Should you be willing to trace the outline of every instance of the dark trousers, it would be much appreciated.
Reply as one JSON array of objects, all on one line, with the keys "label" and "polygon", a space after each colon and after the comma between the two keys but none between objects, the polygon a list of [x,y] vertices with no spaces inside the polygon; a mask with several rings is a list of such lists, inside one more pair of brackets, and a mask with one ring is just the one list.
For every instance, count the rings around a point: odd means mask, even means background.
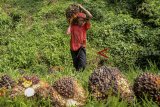
[{"label": "dark trousers", "polygon": [[71,49],[72,61],[73,59],[73,64],[77,71],[80,71],[78,70],[83,69],[84,70],[86,66],[86,49],[83,47],[82,46],[79,50],[75,51],[72,51]]}]

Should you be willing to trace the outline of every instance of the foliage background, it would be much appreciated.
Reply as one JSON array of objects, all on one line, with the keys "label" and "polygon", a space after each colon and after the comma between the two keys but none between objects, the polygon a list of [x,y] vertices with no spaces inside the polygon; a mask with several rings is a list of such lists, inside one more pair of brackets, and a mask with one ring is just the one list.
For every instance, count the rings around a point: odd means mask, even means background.
[{"label": "foliage background", "polygon": [[[104,63],[109,66],[115,66],[122,70],[132,84],[134,79],[139,73],[149,70],[157,73],[158,69],[160,66],[160,47],[159,43],[160,37],[160,1],[158,0],[109,0],[34,0],[1,0],[0,3],[0,70],[1,74],[7,73],[16,79],[21,75],[19,72],[23,71],[27,74],[37,74],[43,79],[51,83],[52,83],[57,79],[65,75],[73,76],[80,81],[87,91],[87,84],[90,73],[95,69],[98,63],[99,59],[103,60],[104,58],[99,56],[97,52],[105,48],[109,48],[109,52],[107,54],[110,58]],[[80,3],[90,11],[93,15],[93,19],[91,20],[92,28],[88,31],[87,36],[88,43],[87,44],[87,67],[84,73],[79,73],[77,74],[72,66],[69,43],[70,37],[65,34],[68,24],[65,17],[65,10],[71,3]],[[9,106],[36,106],[40,104],[42,106],[50,106],[49,101],[32,102],[32,100],[25,100],[25,98],[18,98],[14,100],[2,98],[0,105],[8,107]],[[124,107],[128,105],[124,102],[119,102],[117,97],[110,97],[107,102],[98,102],[89,98],[86,107],[100,106],[119,107]],[[59,66],[64,70],[49,74],[49,68]],[[132,105],[134,106],[153,106],[153,101],[144,101],[143,105],[138,103]]]}]

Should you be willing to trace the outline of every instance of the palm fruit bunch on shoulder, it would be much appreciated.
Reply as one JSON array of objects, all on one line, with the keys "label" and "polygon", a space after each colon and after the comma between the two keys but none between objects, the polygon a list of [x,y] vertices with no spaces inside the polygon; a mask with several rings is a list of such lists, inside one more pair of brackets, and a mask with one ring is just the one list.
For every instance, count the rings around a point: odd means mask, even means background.
[{"label": "palm fruit bunch on shoulder", "polygon": [[85,104],[87,96],[85,91],[82,86],[78,83],[78,81],[71,77],[64,77],[56,81],[55,82],[52,87],[51,96],[52,101],[55,106],[63,107],[78,106],[83,106]]},{"label": "palm fruit bunch on shoulder", "polygon": [[136,78],[134,82],[133,89],[135,94],[138,99],[144,98],[148,97],[147,98],[156,102],[160,105],[160,75],[158,75],[151,73],[144,73],[142,74],[141,74]]},{"label": "palm fruit bunch on shoulder", "polygon": [[76,14],[79,12],[83,12],[82,11],[77,4],[71,4],[66,10],[66,17],[68,22],[71,23],[74,18],[76,18]]},{"label": "palm fruit bunch on shoulder", "polygon": [[109,95],[116,95],[120,94],[121,99],[128,101],[129,103],[133,101],[134,94],[133,93],[132,89],[128,81],[127,80],[117,68],[115,68],[104,66],[102,66],[98,68],[94,70],[94,71],[91,75],[89,79],[89,86],[88,84],[89,92],[90,90],[92,96],[100,100],[107,99]]},{"label": "palm fruit bunch on shoulder", "polygon": [[4,87],[8,89],[10,89],[14,87],[16,82],[9,76],[8,75],[4,75],[1,77],[0,84],[0,88]]}]

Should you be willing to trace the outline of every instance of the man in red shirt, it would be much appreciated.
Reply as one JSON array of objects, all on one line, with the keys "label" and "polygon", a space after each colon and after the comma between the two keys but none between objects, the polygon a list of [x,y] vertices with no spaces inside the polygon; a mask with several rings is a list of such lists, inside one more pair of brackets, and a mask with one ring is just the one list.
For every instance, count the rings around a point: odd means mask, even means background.
[{"label": "man in red shirt", "polygon": [[73,20],[67,31],[68,32],[66,33],[71,35],[70,45],[71,53],[73,61],[73,64],[76,69],[76,71],[78,71],[82,68],[84,71],[86,64],[86,48],[85,50],[86,46],[86,33],[88,29],[89,29],[91,25],[90,24],[90,20],[92,17],[91,13],[82,6],[80,5],[78,6],[82,9],[84,13],[77,13],[75,20],[74,18]]}]

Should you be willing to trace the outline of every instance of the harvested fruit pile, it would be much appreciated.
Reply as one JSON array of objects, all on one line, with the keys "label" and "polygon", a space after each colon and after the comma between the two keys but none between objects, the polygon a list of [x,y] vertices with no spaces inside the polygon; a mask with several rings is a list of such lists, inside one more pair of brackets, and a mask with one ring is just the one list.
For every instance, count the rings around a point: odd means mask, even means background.
[{"label": "harvested fruit pile", "polygon": [[[17,83],[12,80],[8,75],[5,75],[3,76],[2,77],[0,91],[0,95],[1,97],[5,95],[6,96],[8,96],[12,98],[20,96],[38,98],[50,98],[54,105],[59,106],[82,106],[85,104],[86,100],[87,97],[86,92],[83,88],[78,82],[78,81],[71,77],[65,77],[60,79],[56,81],[55,82],[52,86],[48,84],[48,83],[41,80],[36,76],[24,76],[19,79]],[[13,84],[14,82],[14,86]],[[8,88],[9,87],[11,88]]]},{"label": "harvested fruit pile", "polygon": [[0,83],[0,96],[2,96],[6,95],[7,91],[7,90],[11,90],[11,87],[12,89],[15,85],[15,82],[12,78],[7,75],[3,75],[1,78]]},{"label": "harvested fruit pile", "polygon": [[87,97],[86,93],[82,86],[79,83],[78,85],[78,81],[71,77],[63,77],[65,78],[61,78],[61,79],[56,81],[53,85],[52,92],[51,90],[52,94],[52,101],[56,103],[53,103],[61,107],[72,106],[83,106],[85,104]]},{"label": "harvested fruit pile", "polygon": [[134,95],[130,85],[126,78],[125,78],[117,68],[111,68],[104,66],[100,67],[100,68],[95,70],[91,75],[89,79],[89,89],[92,95],[93,96],[98,99],[105,99],[110,95],[117,95],[117,97],[120,92],[120,97],[123,99],[129,101],[127,102],[131,102],[133,99]]},{"label": "harvested fruit pile", "polygon": [[7,75],[3,75],[1,78],[0,83],[0,88],[3,88],[1,87],[9,89],[13,87],[15,83],[15,82],[12,78]]},{"label": "harvested fruit pile", "polygon": [[[20,95],[23,95],[25,93],[25,96],[30,97],[31,96],[33,96],[35,94],[34,90],[38,89],[38,88],[42,87],[42,85],[40,79],[36,76],[25,76],[21,77],[18,81],[18,83],[14,86],[12,92],[11,90],[10,96],[13,97]],[[31,95],[28,96],[27,92],[26,94],[25,92],[28,88],[32,88],[33,89],[33,95]]]},{"label": "harvested fruit pile", "polygon": [[145,98],[145,95],[147,95],[147,98],[150,99],[151,99],[156,102],[160,105],[160,76],[158,75],[157,75],[150,73],[144,73],[140,75],[135,79],[135,81],[133,87],[133,89],[135,93],[135,94],[138,99]]},{"label": "harvested fruit pile", "polygon": [[[51,85],[46,82],[39,79],[38,76],[23,76],[19,79],[17,83],[10,77],[8,75],[4,75],[1,77],[0,84],[0,96],[8,96],[12,98],[19,96],[38,98],[48,98],[50,99],[54,106],[58,107],[79,106],[84,106],[87,100],[88,95],[86,91],[79,83],[77,80],[72,77],[63,77],[56,81]],[[147,94],[147,98],[152,100],[156,102],[159,106],[160,104],[160,76],[155,74],[149,73],[144,73],[138,76],[135,80],[132,88],[128,81],[125,77],[120,71],[119,69],[111,67],[103,66],[100,67],[96,69],[95,69],[89,78],[88,86],[88,90],[92,97],[97,99],[99,100],[103,100],[108,98],[108,96],[116,96],[120,95],[120,99],[125,100],[129,103],[135,102],[134,101],[134,97],[135,95],[140,102],[142,98],[145,98],[145,94]]]}]

